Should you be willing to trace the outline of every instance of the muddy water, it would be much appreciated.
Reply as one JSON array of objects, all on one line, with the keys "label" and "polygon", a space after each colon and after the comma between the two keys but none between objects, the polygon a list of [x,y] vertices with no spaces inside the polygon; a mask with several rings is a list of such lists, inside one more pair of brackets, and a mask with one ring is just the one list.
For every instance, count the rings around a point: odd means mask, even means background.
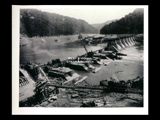
[{"label": "muddy water", "polygon": [[[60,58],[60,60],[64,60],[68,58],[69,57],[76,57],[77,55],[81,55],[87,52],[85,50],[83,47],[80,42],[75,42],[76,40],[76,36],[72,35],[74,36],[69,36],[74,38],[74,40],[67,40],[67,35],[65,40],[63,36],[62,39],[64,39],[64,41],[60,40],[57,42],[55,42],[54,37],[38,38],[29,38],[24,40],[27,40],[29,44],[28,44],[24,46],[20,46],[20,64],[25,63],[30,61],[35,63],[39,63],[43,64],[48,62],[50,60]],[[90,46],[86,46],[89,52],[91,50],[96,50],[101,48],[105,45],[103,44],[104,45]],[[24,42],[25,41],[21,41],[19,42]],[[22,44],[24,43],[20,43]]]},{"label": "muddy water", "polygon": [[[123,53],[127,54],[127,56],[123,56],[123,60],[116,60],[111,62],[108,66],[100,65],[95,65],[95,67],[101,67],[101,70],[96,73],[92,73],[81,71],[75,71],[79,74],[83,76],[88,76],[87,81],[90,84],[95,85],[99,85],[99,81],[102,80],[106,79],[111,80],[112,78],[116,80],[116,81],[121,80],[126,80],[135,78],[138,76],[143,77],[143,49],[142,45],[140,46],[134,46],[128,47],[121,51]],[[43,40],[36,39],[32,38],[33,39],[28,39],[29,43],[28,45],[20,47],[20,63],[25,63],[29,61],[36,63],[40,63],[42,64],[46,63],[50,60],[60,58],[61,60],[65,60],[69,57],[76,57],[77,55],[81,55],[85,53],[83,46],[79,43],[72,44],[70,41],[62,42],[61,41],[55,42],[53,38],[49,37],[51,38],[43,38]],[[89,51],[92,50],[96,50],[101,48],[106,45],[104,44],[100,44],[96,46],[86,46]],[[71,40],[72,43],[75,40]]]}]

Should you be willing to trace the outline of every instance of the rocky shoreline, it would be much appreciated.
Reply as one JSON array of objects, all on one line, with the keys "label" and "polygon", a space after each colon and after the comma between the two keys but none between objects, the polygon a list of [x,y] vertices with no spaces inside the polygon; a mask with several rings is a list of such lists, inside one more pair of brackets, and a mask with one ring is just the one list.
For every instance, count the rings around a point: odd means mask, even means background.
[{"label": "rocky shoreline", "polygon": [[[126,82],[122,81],[120,81],[117,83],[110,81],[104,80],[100,81],[100,85],[92,86],[94,85],[89,85],[85,80],[78,85],[79,86],[105,87],[107,86],[108,88],[108,83],[111,84],[119,84],[123,85],[126,84],[129,86],[124,90],[127,90],[128,91],[120,92],[118,87],[118,90],[116,92],[114,88],[111,88],[114,90],[112,91],[99,90],[81,89],[68,89],[60,88],[58,89],[58,93],[56,93],[52,91],[50,92],[48,97],[47,97],[44,99],[41,95],[41,101],[40,98],[37,102],[36,100],[37,96],[36,96],[30,100],[28,100],[26,104],[25,102],[20,103],[20,106],[31,107],[143,107],[143,78],[137,77],[136,79],[130,80]],[[34,99],[35,101],[33,104]]]}]

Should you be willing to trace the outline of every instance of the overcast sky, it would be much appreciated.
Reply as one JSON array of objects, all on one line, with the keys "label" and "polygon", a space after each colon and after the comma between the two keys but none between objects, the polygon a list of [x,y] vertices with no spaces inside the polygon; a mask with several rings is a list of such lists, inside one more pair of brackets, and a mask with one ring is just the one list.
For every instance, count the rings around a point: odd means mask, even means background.
[{"label": "overcast sky", "polygon": [[102,23],[108,20],[119,19],[132,12],[137,8],[142,7],[140,6],[134,6],[119,5],[115,6],[99,5],[69,5],[71,6],[61,5],[54,6],[48,5],[49,6],[42,5],[39,5],[35,6],[23,6],[20,8],[34,8],[39,10],[48,12],[55,13],[66,16],[72,17],[78,19],[82,19],[89,23],[90,24],[98,23]]}]

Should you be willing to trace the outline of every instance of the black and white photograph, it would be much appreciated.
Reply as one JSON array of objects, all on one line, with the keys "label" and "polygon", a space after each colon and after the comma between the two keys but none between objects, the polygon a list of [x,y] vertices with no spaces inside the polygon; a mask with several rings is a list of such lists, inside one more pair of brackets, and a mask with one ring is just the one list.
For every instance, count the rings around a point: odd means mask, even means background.
[{"label": "black and white photograph", "polygon": [[148,114],[148,5],[12,5],[12,113],[15,114],[124,114]]}]

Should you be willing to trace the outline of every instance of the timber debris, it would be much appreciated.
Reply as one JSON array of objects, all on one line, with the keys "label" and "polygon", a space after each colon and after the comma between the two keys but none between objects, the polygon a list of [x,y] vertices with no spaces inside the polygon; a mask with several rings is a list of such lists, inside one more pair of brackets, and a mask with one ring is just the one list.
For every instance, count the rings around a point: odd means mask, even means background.
[{"label": "timber debris", "polygon": [[[135,44],[135,40],[134,36],[129,36],[129,38],[125,37],[119,37],[119,38],[112,36],[96,36],[88,38],[83,38],[80,34],[79,39],[83,41],[87,40],[88,44],[102,43],[107,41],[108,43],[107,47],[96,51],[88,51],[86,47],[82,41],[82,44],[86,52],[86,54],[77,57],[72,59],[61,61],[60,58],[49,61],[45,64],[36,64],[29,62],[23,65],[20,65],[20,68],[27,71],[31,76],[36,84],[34,89],[35,95],[29,98],[24,101],[20,101],[20,106],[49,106],[54,107],[52,106],[60,107],[69,106],[88,107],[100,107],[104,106],[109,105],[104,98],[102,98],[103,94],[115,92],[116,93],[140,93],[137,91],[133,88],[137,88],[143,91],[143,78],[138,77],[134,79],[126,81],[121,80],[118,82],[114,82],[114,80],[101,80],[99,86],[94,86],[90,85],[86,82],[87,76],[81,76],[72,69],[82,70],[86,70],[85,71],[94,73],[98,72],[101,68],[97,68],[91,65],[96,64],[100,65],[102,64],[106,66],[115,59],[120,60],[123,58],[119,56],[128,56],[120,52],[124,48]],[[29,83],[25,76],[21,75],[19,78],[19,87],[24,86]]]}]

